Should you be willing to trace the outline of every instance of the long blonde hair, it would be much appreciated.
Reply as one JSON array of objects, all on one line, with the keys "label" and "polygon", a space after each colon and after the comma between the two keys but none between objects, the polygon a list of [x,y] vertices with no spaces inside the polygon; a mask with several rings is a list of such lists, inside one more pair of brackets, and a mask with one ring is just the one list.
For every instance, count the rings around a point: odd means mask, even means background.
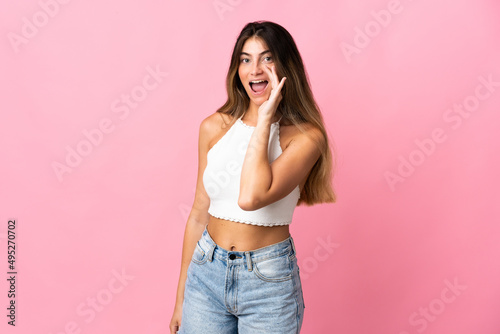
[{"label": "long blonde hair", "polygon": [[336,195],[332,185],[333,173],[333,160],[334,156],[330,150],[331,144],[325,128],[320,110],[313,96],[303,62],[294,40],[287,30],[278,24],[267,21],[257,21],[246,24],[238,37],[232,53],[231,61],[226,80],[226,86],[228,97],[224,105],[216,111],[233,116],[233,121],[243,115],[248,109],[250,100],[242,84],[238,74],[239,61],[243,46],[248,39],[255,36],[262,39],[267,45],[272,55],[277,73],[280,77],[287,76],[286,82],[281,91],[282,99],[277,108],[276,113],[280,113],[302,132],[306,133],[302,123],[309,123],[320,130],[325,139],[323,145],[318,144],[321,154],[312,169],[301,192],[297,205],[311,205],[321,203],[331,203],[336,202]]}]

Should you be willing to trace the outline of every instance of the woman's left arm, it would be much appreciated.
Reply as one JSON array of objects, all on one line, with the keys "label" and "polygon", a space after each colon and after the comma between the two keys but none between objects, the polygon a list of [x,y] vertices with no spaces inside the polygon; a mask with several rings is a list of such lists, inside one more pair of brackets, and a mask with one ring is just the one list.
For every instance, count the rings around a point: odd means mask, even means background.
[{"label": "woman's left arm", "polygon": [[[307,175],[321,155],[317,142],[305,134],[299,134],[294,138],[278,158],[269,165],[268,150],[271,121],[275,113],[277,106],[281,100],[281,89],[286,78],[282,79],[278,85],[278,78],[275,72],[266,68],[272,83],[272,89],[269,99],[259,107],[257,124],[250,139],[242,167],[240,183],[240,190],[238,204],[243,210],[256,210],[287,196]],[[311,128],[312,137],[319,139],[323,137],[320,132]]]}]

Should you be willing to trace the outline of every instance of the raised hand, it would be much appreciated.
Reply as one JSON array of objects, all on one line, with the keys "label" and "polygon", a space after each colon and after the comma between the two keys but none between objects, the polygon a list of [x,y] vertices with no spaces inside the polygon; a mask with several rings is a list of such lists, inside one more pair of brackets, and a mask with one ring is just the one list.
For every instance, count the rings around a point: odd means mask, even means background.
[{"label": "raised hand", "polygon": [[271,68],[264,66],[264,69],[268,75],[271,86],[272,89],[268,100],[262,103],[258,110],[258,118],[261,118],[271,120],[274,116],[278,105],[282,99],[281,90],[287,77],[283,77],[280,82],[276,72],[274,64]]}]

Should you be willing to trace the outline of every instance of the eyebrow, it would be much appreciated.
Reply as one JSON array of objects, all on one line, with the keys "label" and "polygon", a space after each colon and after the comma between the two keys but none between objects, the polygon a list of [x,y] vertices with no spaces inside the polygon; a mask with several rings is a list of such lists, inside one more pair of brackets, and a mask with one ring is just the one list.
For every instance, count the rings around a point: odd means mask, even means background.
[{"label": "eyebrow", "polygon": [[[266,53],[270,53],[270,50],[266,50],[262,52],[258,55],[262,55]],[[243,55],[251,56],[250,55],[250,54],[245,52],[241,52],[240,56]]]}]

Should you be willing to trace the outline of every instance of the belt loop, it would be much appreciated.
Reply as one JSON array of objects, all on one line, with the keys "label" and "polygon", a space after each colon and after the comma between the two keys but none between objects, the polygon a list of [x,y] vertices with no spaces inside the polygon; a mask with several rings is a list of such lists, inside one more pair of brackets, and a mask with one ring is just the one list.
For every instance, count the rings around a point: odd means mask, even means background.
[{"label": "belt loop", "polygon": [[208,223],[207,223],[204,228],[204,230],[202,233],[202,237],[210,247],[207,253],[209,262],[212,262],[214,250],[216,245],[215,244],[211,238],[210,234],[208,231]]},{"label": "belt loop", "polygon": [[291,235],[289,239],[292,246],[293,252],[296,257],[296,250],[294,242],[292,236],[291,238]]},{"label": "belt loop", "polygon": [[248,271],[252,271],[253,267],[252,269],[252,263],[250,253],[250,251],[245,251],[246,261],[247,259],[247,265]]},{"label": "belt loop", "polygon": [[213,256],[215,248],[216,245],[212,244],[211,243],[210,248],[208,252],[208,259],[211,263],[213,259]]}]

